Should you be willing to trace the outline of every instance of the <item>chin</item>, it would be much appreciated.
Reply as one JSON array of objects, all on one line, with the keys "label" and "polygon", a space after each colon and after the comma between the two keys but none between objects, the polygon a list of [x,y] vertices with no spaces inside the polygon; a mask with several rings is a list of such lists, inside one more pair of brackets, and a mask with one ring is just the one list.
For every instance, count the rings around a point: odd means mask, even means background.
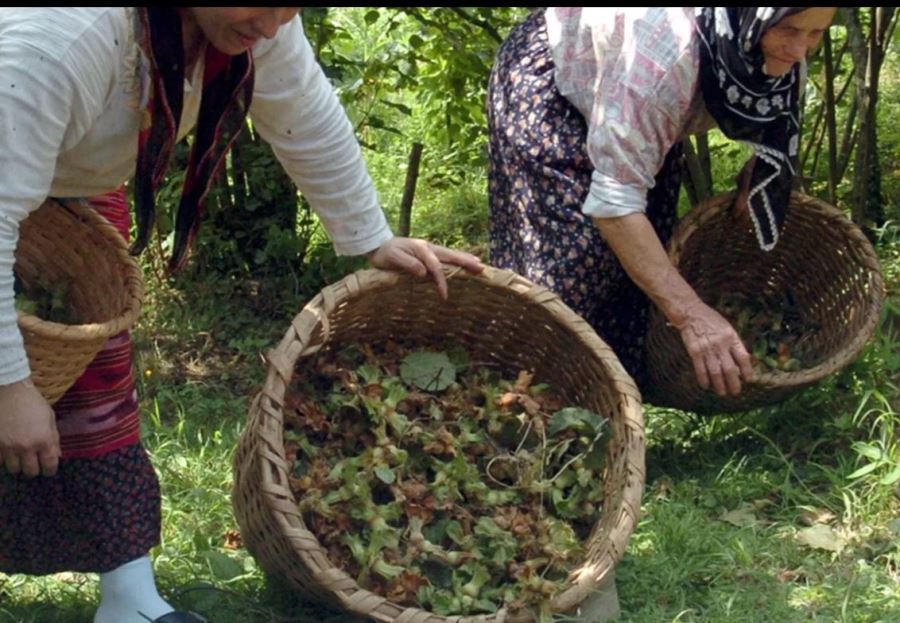
[{"label": "chin", "polygon": [[779,78],[790,72],[796,63],[787,63],[783,61],[771,61],[773,62],[766,61],[763,66],[763,72],[768,76],[774,78]]},{"label": "chin", "polygon": [[232,45],[213,45],[217,50],[229,56],[236,56],[244,53],[248,48]]},{"label": "chin", "polygon": [[792,67],[793,66],[789,66],[784,68],[775,68],[771,69],[767,67],[763,67],[763,71],[769,78],[780,78],[789,72]]}]

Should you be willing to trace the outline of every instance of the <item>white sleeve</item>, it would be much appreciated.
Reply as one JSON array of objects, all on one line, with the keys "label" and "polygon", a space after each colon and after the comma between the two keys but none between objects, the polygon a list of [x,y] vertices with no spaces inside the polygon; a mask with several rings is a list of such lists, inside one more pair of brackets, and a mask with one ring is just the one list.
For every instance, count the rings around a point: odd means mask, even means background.
[{"label": "white sleeve", "polygon": [[0,37],[0,141],[0,153],[0,386],[27,378],[30,371],[15,313],[13,278],[14,252],[18,242],[20,222],[46,199],[53,179],[57,159],[62,147],[88,128],[102,105],[107,84],[103,79],[110,74],[97,69],[109,65],[111,50],[86,50],[80,41],[71,46],[67,54],[55,55],[26,38],[6,33]]},{"label": "white sleeve", "polygon": [[634,68],[625,69],[625,74],[604,82],[606,88],[596,96],[594,113],[589,121],[588,140],[588,153],[595,168],[588,195],[582,207],[584,214],[599,218],[612,218],[646,210],[646,194],[655,184],[655,177],[662,166],[669,149],[680,140],[696,81],[689,55],[685,54],[666,73],[653,77],[659,80],[651,92],[644,88],[646,76],[633,76]]},{"label": "white sleeve", "polygon": [[392,234],[380,205],[374,186],[365,166],[359,145],[345,111],[316,60],[298,16],[280,29],[273,40],[260,43],[253,49],[256,69],[254,94],[250,114],[254,127],[271,146],[277,158],[319,216],[338,253],[344,255],[357,255],[373,250],[391,238]]}]

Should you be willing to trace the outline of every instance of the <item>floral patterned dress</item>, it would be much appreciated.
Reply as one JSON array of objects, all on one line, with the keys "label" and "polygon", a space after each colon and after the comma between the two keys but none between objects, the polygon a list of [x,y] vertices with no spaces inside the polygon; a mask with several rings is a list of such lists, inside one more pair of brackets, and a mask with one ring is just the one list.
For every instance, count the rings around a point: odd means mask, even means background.
[{"label": "floral patterned dress", "polygon": [[[650,301],[629,277],[583,207],[598,177],[588,141],[590,127],[585,115],[556,86],[556,68],[548,40],[545,12],[537,11],[511,32],[498,53],[489,84],[487,108],[489,131],[489,181],[491,264],[512,270],[553,291],[590,324],[611,348],[640,386],[644,378],[642,350]],[[669,143],[658,147],[661,161],[644,166],[656,167],[641,193],[641,206],[663,244],[668,241],[675,222],[683,158],[678,135],[686,123],[681,119],[671,131]],[[689,91],[683,99],[687,119],[694,94]],[[613,206],[616,215],[638,210]],[[601,183],[616,175],[613,169]]]}]

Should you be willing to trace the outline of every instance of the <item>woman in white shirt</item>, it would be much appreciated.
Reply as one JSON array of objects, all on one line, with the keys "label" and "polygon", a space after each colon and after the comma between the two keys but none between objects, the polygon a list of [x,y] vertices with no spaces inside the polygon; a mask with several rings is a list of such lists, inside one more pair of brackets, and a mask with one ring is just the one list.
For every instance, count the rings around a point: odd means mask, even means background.
[{"label": "woman in white shirt", "polygon": [[491,263],[520,273],[553,290],[590,323],[613,349],[640,387],[644,382],[642,347],[649,304],[655,304],[680,331],[700,385],[722,395],[740,393],[741,384],[752,377],[751,359],[736,332],[720,314],[703,303],[668,260],[664,250],[675,221],[681,169],[681,138],[718,125],[726,136],[749,143],[755,154],[742,177],[747,184],[737,204],[752,217],[760,246],[770,250],[776,243],[790,191],[799,133],[799,99],[807,52],[817,45],[836,12],[834,7],[553,7],[535,12],[510,34],[498,53],[489,86]]},{"label": "woman in white shirt", "polygon": [[138,439],[138,411],[131,369],[131,350],[127,333],[113,338],[73,389],[52,409],[34,387],[15,317],[13,297],[13,257],[20,222],[49,197],[86,199],[128,236],[130,215],[121,188],[133,176],[137,233],[133,248],[137,252],[147,244],[155,216],[154,197],[175,142],[196,126],[183,194],[177,213],[172,271],[183,263],[198,226],[202,203],[214,174],[247,115],[319,215],[339,254],[365,254],[375,266],[431,276],[444,297],[447,287],[439,264],[446,261],[477,272],[482,268],[476,257],[418,240],[392,237],[348,120],[305,39],[297,8],[203,7],[181,8],[0,8],[0,184],[0,465],[0,572],[43,574],[66,570],[100,572],[101,600],[94,623],[196,623],[200,616],[175,610],[158,595],[147,552],[159,542],[160,502],[157,478]]}]

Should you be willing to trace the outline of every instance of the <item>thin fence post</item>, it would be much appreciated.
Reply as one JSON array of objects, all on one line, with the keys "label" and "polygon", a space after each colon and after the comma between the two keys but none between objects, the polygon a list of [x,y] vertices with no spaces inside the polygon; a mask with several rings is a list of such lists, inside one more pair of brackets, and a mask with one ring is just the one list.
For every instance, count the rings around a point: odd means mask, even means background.
[{"label": "thin fence post", "polygon": [[400,204],[399,227],[399,235],[405,237],[410,236],[411,213],[418,176],[423,146],[421,143],[414,143],[410,154],[403,196]]}]

